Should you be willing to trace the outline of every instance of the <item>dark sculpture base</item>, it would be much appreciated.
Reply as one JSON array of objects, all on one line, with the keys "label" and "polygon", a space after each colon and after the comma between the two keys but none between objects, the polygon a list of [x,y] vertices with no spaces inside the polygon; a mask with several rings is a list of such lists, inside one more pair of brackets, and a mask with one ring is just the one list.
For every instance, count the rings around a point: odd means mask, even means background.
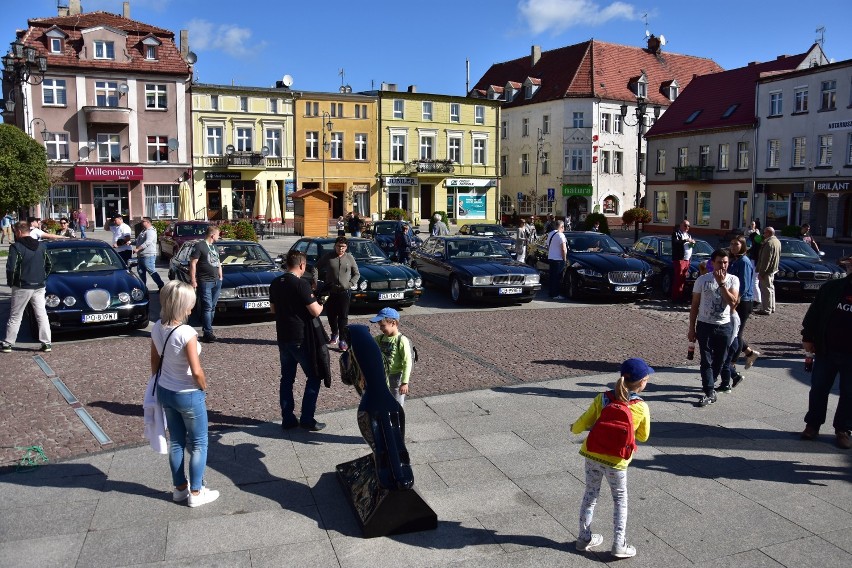
[{"label": "dark sculpture base", "polygon": [[437,515],[414,489],[390,491],[379,487],[372,454],[336,466],[337,476],[347,495],[365,538],[369,538],[429,530],[437,529]]}]

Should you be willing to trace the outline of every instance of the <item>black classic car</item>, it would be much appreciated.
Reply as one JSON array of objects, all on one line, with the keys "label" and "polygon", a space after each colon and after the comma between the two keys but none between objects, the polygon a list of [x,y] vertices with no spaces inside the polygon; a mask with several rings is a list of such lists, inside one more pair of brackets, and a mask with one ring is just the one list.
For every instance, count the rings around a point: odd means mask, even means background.
[{"label": "black classic car", "polygon": [[812,249],[810,245],[797,238],[779,237],[781,244],[781,254],[779,270],[775,275],[774,286],[779,295],[797,296],[798,297],[815,295],[817,290],[828,280],[845,277],[846,273],[845,269],[836,264],[822,260],[821,256]]},{"label": "black classic car", "polygon": [[[420,275],[408,266],[390,261],[374,241],[362,238],[349,238],[347,251],[355,257],[361,276],[357,285],[351,294],[351,302],[352,306],[363,305],[389,305],[405,307],[414,304],[422,295],[422,283]],[[290,249],[305,252],[309,268],[313,268],[323,255],[334,250],[335,238],[301,238]]]},{"label": "black classic car", "polygon": [[389,258],[395,259],[395,235],[401,229],[401,225],[408,225],[412,234],[413,248],[421,246],[423,241],[419,236],[420,231],[412,226],[407,221],[391,220],[381,220],[373,223],[370,234],[373,240]]},{"label": "black classic car", "polygon": [[498,224],[483,224],[476,223],[463,225],[457,233],[461,235],[482,236],[489,237],[499,242],[508,250],[514,259],[516,257],[515,250],[515,240],[503,226]]},{"label": "black classic car", "polygon": [[[92,239],[80,240],[55,240],[46,242],[46,249],[53,266],[46,282],[46,308],[52,331],[57,332],[106,327],[123,326],[139,329],[147,327],[149,320],[148,310],[149,298],[147,287],[119,256],[108,243]],[[36,330],[37,326],[30,312],[31,329]]]},{"label": "black classic car", "polygon": [[[623,248],[613,239],[605,234],[594,232],[565,232],[568,248],[566,268],[562,276],[561,287],[562,293],[573,299],[585,294],[630,299],[645,297],[651,295],[654,276],[654,270],[647,262],[629,256]],[[549,271],[548,256],[548,237],[546,233],[532,242],[528,249],[528,262],[541,271]]]},{"label": "black classic car", "polygon": [[456,236],[432,236],[420,248],[412,251],[411,264],[426,281],[449,288],[452,300],[457,303],[470,299],[529,303],[541,287],[540,276],[536,270],[520,262],[514,261],[508,251],[498,242],[486,237]]},{"label": "black classic car", "polygon": [[[660,291],[666,296],[670,296],[673,279],[672,264],[672,241],[671,236],[658,236],[646,236],[639,239],[628,251],[633,256],[647,262],[653,266],[657,275],[657,281]],[[709,259],[713,251],[712,246],[705,241],[696,239],[690,261],[690,266],[686,277],[684,289],[684,297],[690,297],[695,280],[699,275],[699,264]]]},{"label": "black classic car", "polygon": [[[215,244],[222,265],[223,282],[216,308],[217,314],[228,315],[263,314],[270,311],[269,288],[271,281],[284,273],[260,244],[250,241],[220,240]],[[185,242],[170,261],[168,275],[170,279],[177,279],[190,284],[189,268],[191,251],[202,240]]]}]

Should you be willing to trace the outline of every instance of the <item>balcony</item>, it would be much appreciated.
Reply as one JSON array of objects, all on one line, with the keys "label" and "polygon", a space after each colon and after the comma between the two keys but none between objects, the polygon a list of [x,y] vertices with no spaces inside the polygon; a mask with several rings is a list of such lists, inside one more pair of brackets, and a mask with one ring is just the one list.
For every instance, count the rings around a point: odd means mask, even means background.
[{"label": "balcony", "polygon": [[124,125],[129,125],[131,109],[123,107],[91,106],[84,106],[82,109],[85,115],[87,124]]},{"label": "balcony", "polygon": [[684,167],[675,167],[675,181],[713,182],[715,167],[713,166],[686,166]]},{"label": "balcony", "polygon": [[445,174],[454,173],[454,165],[452,161],[448,160],[413,160],[407,164],[407,173]]}]

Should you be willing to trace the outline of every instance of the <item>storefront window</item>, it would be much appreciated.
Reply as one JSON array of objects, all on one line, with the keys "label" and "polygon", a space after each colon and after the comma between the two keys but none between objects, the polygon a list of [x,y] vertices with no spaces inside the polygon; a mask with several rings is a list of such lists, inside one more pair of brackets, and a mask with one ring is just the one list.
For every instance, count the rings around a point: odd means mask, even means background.
[{"label": "storefront window", "polygon": [[519,215],[533,215],[533,201],[529,197],[525,195],[523,200],[519,202]]},{"label": "storefront window", "polygon": [[696,192],[696,217],[694,223],[700,226],[707,226],[710,224],[711,202],[711,192],[701,191]]},{"label": "storefront window", "polygon": [[766,226],[772,226],[778,231],[789,224],[789,212],[790,196],[787,194],[773,193],[766,193]]},{"label": "storefront window", "polygon": [[505,194],[500,197],[501,211],[502,214],[512,214],[515,208],[514,207],[512,197]]},{"label": "storefront window", "polygon": [[658,192],[660,191],[654,193],[655,207],[654,214],[656,223],[669,223],[668,192]]},{"label": "storefront window", "polygon": [[603,213],[607,215],[617,215],[619,211],[618,212],[619,203],[617,198],[613,196],[609,196],[604,199],[603,204]]},{"label": "storefront window", "polygon": [[79,189],[77,185],[59,185],[50,188],[49,195],[47,201],[42,203],[42,217],[47,218],[57,219],[64,217],[71,219],[71,211],[75,210],[79,208]]},{"label": "storefront window", "polygon": [[93,192],[95,216],[95,222],[97,227],[106,227],[108,222],[117,215],[122,215],[127,222],[130,218],[129,203],[129,191],[127,185],[113,184],[98,184],[93,186]]},{"label": "storefront window", "polygon": [[178,184],[149,184],[145,186],[145,215],[154,219],[172,219],[177,216],[179,197]]},{"label": "storefront window", "polygon": [[471,219],[486,219],[487,203],[487,197],[484,192],[468,191],[458,189],[447,195],[447,207],[448,217],[460,220]]},{"label": "storefront window", "polygon": [[411,212],[410,205],[410,190],[409,186],[388,186],[388,202],[387,204],[388,208],[398,208],[410,213]]},{"label": "storefront window", "polygon": [[255,181],[248,181],[242,182],[234,180],[232,188],[232,205],[233,217],[237,219],[251,219],[253,216],[253,211],[256,193]]}]

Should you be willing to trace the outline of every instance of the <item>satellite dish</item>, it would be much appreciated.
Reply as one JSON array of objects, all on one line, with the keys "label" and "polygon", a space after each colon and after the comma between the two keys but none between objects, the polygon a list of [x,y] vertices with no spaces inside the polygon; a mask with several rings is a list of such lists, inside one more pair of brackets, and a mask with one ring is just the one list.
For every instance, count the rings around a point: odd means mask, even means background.
[{"label": "satellite dish", "polygon": [[261,149],[261,155],[265,157],[269,155],[270,151],[269,147],[265,146],[264,145]]},{"label": "satellite dish", "polygon": [[187,55],[186,57],[186,61],[191,65],[195,64],[197,61],[197,56],[194,52],[190,51]]},{"label": "satellite dish", "polygon": [[282,84],[287,87],[290,87],[293,83],[293,77],[288,74],[285,74],[282,79]]},{"label": "satellite dish", "polygon": [[167,143],[169,150],[173,151],[178,149],[179,145],[179,143],[177,139],[173,138],[169,138],[167,142]]},{"label": "satellite dish", "polygon": [[661,34],[659,38],[661,46],[665,46],[666,44],[666,40],[665,36]]},{"label": "satellite dish", "polygon": [[122,94],[126,94],[129,92],[129,88],[127,84],[125,83],[121,83],[118,87],[118,91]]}]

